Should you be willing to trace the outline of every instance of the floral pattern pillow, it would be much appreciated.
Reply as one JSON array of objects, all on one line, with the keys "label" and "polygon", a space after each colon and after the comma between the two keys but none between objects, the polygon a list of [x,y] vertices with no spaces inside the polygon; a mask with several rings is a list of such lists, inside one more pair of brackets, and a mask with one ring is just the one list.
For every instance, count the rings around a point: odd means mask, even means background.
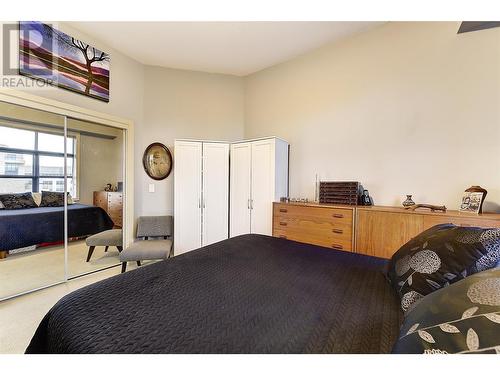
[{"label": "floral pattern pillow", "polygon": [[58,192],[42,191],[42,196],[41,200],[40,207],[57,207],[64,206],[64,193]]},{"label": "floral pattern pillow", "polygon": [[0,201],[5,209],[17,209],[34,208],[38,207],[34,201],[31,192],[26,193],[12,194],[6,194],[0,195]]},{"label": "floral pattern pillow", "polygon": [[393,256],[389,264],[388,278],[401,299],[401,306],[404,311],[409,311],[423,297],[441,288],[463,279],[469,275],[495,267],[500,260],[500,229],[487,229],[471,227],[459,227],[452,224],[442,224],[433,227],[423,232],[401,247]]},{"label": "floral pattern pillow", "polygon": [[492,353],[500,354],[500,269],[495,268],[475,274],[448,287],[424,297],[417,306],[406,315],[401,329],[400,336],[393,349],[393,353],[413,353],[436,354],[463,353]]}]

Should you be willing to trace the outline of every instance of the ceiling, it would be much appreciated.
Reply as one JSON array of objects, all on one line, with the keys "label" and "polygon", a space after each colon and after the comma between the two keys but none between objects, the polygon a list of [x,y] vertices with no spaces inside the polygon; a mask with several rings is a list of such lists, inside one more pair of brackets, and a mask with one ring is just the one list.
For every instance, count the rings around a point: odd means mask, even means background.
[{"label": "ceiling", "polygon": [[384,22],[68,22],[71,26],[95,39],[100,41],[143,64],[156,66],[244,76],[288,60],[333,41],[364,31],[382,24]]}]

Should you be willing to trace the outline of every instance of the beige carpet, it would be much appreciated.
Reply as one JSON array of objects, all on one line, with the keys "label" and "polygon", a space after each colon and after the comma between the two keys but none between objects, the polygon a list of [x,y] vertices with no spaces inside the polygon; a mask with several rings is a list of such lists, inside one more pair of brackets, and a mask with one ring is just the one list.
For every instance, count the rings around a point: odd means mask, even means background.
[{"label": "beige carpet", "polygon": [[[63,296],[77,289],[120,273],[120,267],[113,268],[75,279],[65,283],[5,301],[0,302],[0,353],[4,354],[8,353],[12,354],[24,352],[35,331],[43,317],[52,306]],[[136,266],[130,263],[129,268],[133,270]]]},{"label": "beige carpet", "polygon": [[[34,251],[9,255],[6,259],[0,260],[0,299],[20,293],[56,283],[64,280],[64,250],[63,246],[53,246],[38,249]],[[70,242],[68,248],[68,278],[111,266],[119,263],[118,250],[114,247],[110,247],[107,253],[104,252],[104,247],[97,247],[94,252],[90,262],[86,262],[88,248],[85,244],[85,240]]]},{"label": "beige carpet", "polygon": [[[34,333],[39,323],[48,310],[63,296],[82,287],[121,273],[121,267],[117,266],[88,275],[76,278],[67,282],[0,302],[0,353],[23,353]],[[46,248],[27,253],[15,254],[5,259],[0,261],[0,288],[1,298],[60,281],[64,279],[64,249],[59,246]],[[110,248],[106,254],[103,247],[96,248],[90,262],[86,262],[88,249],[83,241],[69,243],[68,252],[68,267],[70,276],[97,270],[106,267],[119,264],[117,248]],[[135,262],[128,262],[127,272],[137,268]],[[146,261],[142,266],[146,266],[156,261]]]}]

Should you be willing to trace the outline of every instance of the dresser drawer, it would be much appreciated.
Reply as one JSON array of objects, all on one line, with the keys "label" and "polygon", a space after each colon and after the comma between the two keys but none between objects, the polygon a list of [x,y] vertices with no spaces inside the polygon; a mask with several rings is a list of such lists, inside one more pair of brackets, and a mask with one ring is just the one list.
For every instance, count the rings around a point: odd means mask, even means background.
[{"label": "dresser drawer", "polygon": [[348,239],[341,237],[333,235],[318,235],[317,233],[307,232],[301,232],[296,230],[290,229],[273,229],[273,236],[277,237],[305,243],[312,244],[329,248],[339,250],[352,251],[352,242],[350,238]]},{"label": "dresser drawer", "polygon": [[122,205],[123,198],[122,194],[118,194],[114,193],[116,194],[109,194],[108,197],[108,204],[111,205]]},{"label": "dresser drawer", "polygon": [[275,217],[274,219],[273,228],[280,230],[292,230],[303,233],[309,233],[314,235],[323,237],[326,236],[337,238],[342,238],[346,240],[352,240],[352,222],[342,221],[334,221],[327,219],[318,219],[306,217]]},{"label": "dresser drawer", "polygon": [[339,222],[352,223],[353,214],[351,209],[315,207],[295,205],[275,204],[273,213],[275,217],[284,218],[298,218],[322,222]]}]

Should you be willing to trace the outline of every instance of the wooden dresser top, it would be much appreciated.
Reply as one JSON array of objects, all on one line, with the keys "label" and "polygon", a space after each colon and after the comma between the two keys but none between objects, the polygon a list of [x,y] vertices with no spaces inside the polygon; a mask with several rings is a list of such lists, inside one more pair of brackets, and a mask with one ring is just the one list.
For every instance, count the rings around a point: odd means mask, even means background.
[{"label": "wooden dresser top", "polygon": [[358,206],[346,205],[326,204],[311,202],[306,203],[300,202],[274,202],[274,204],[289,205],[308,207],[330,208],[339,209],[346,209],[353,210]]},{"label": "wooden dresser top", "polygon": [[402,213],[424,215],[467,218],[475,218],[489,220],[496,220],[500,221],[500,213],[486,213],[478,214],[462,212],[455,210],[448,210],[445,212],[433,212],[428,209],[407,210],[402,207],[386,206],[361,206],[326,204],[311,202],[306,203],[298,202],[274,202],[274,204],[289,205],[312,207],[329,208],[372,211],[385,212]]},{"label": "wooden dresser top", "polygon": [[472,218],[476,218],[490,220],[500,220],[500,214],[496,213],[486,213],[478,214],[462,212],[455,210],[448,210],[444,212],[437,211],[433,212],[428,209],[407,210],[402,207],[380,206],[355,206],[359,210],[375,211],[384,212],[404,213],[424,215],[441,216],[449,217]]}]

